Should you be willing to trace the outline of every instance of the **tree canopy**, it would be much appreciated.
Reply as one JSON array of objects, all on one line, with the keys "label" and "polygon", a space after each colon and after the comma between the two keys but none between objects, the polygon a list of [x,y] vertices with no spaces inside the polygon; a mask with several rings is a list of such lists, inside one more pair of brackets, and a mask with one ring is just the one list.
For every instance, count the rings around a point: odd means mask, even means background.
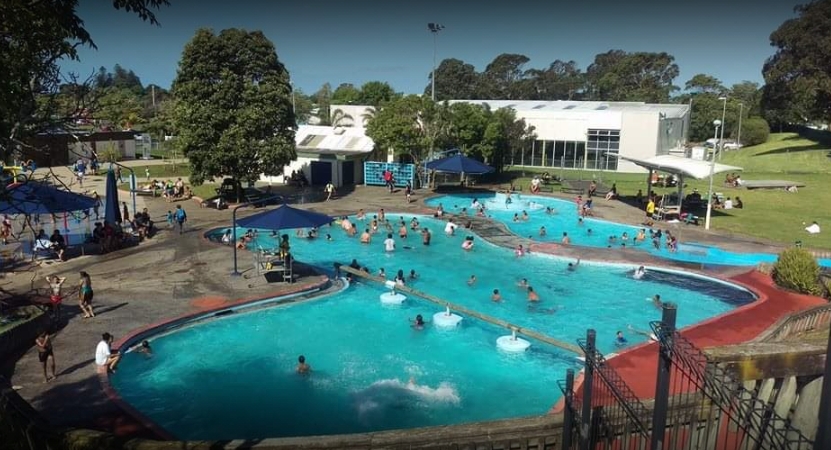
[{"label": "tree canopy", "polygon": [[831,48],[828,44],[831,39],[831,0],[817,0],[808,4],[795,7],[798,17],[786,21],[770,35],[770,44],[777,49],[775,54],[766,61],[763,68],[765,83],[762,102],[766,117],[775,124],[802,123],[812,121],[828,122],[831,118]]},{"label": "tree canopy", "polygon": [[274,46],[261,31],[250,32],[238,29],[226,29],[217,34],[207,29],[199,29],[184,49],[172,91],[175,99],[174,122],[178,130],[177,143],[189,159],[192,171],[190,181],[196,184],[222,176],[229,176],[240,181],[256,181],[262,175],[281,175],[284,167],[296,158],[295,145],[295,117],[292,109],[289,73],[279,60]]},{"label": "tree canopy", "polygon": [[[63,125],[73,119],[77,112],[85,108],[85,101],[90,83],[81,81],[74,75],[61,73],[58,63],[63,59],[78,59],[77,49],[81,46],[95,47],[95,43],[77,13],[78,0],[5,0],[0,3],[0,14],[3,24],[0,31],[0,107],[0,147],[3,151],[2,158],[8,157],[8,147],[19,144],[24,137]],[[154,13],[160,7],[168,4],[168,0],[113,0],[113,6],[117,9],[126,10],[153,24],[158,24]],[[61,86],[66,83],[78,85],[75,89],[64,90],[64,96],[60,100]],[[68,101],[69,93],[76,97]]]}]

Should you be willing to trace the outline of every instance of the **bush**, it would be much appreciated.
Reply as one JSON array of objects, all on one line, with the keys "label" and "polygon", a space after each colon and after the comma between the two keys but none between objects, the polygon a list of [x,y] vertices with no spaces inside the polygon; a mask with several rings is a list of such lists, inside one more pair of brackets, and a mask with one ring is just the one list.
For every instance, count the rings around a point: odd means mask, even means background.
[{"label": "bush", "polygon": [[767,142],[770,134],[770,128],[766,120],[760,117],[750,117],[742,122],[741,136],[742,144],[745,146],[749,146],[761,144]]},{"label": "bush", "polygon": [[779,256],[773,268],[773,278],[776,284],[784,288],[810,295],[820,295],[822,290],[819,283],[820,268],[816,260],[812,254],[801,248],[791,248],[783,251]]}]

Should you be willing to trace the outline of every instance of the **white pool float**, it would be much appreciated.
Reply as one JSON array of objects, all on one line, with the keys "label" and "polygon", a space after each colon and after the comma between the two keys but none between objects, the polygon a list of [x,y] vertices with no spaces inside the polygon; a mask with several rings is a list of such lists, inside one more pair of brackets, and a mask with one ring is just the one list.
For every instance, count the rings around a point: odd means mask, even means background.
[{"label": "white pool float", "polygon": [[462,316],[455,314],[450,311],[449,307],[447,307],[446,311],[434,314],[433,318],[433,322],[437,327],[448,328],[452,328],[458,326],[461,321],[463,320]]},{"label": "white pool float", "polygon": [[525,352],[531,345],[530,341],[517,337],[515,329],[511,335],[502,336],[496,339],[497,348],[509,352],[518,353]]},{"label": "white pool float", "polygon": [[404,295],[396,292],[388,292],[380,294],[380,300],[382,304],[389,305],[400,305],[408,298]]}]

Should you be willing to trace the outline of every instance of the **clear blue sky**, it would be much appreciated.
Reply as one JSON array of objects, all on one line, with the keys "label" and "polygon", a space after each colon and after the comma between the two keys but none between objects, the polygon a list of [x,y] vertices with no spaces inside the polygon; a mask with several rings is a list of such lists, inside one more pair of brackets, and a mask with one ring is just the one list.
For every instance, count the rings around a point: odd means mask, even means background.
[{"label": "clear blue sky", "polygon": [[744,80],[762,82],[761,67],[774,50],[769,44],[769,35],[785,20],[794,16],[793,7],[804,0],[703,0],[682,2],[677,0],[582,0],[566,4],[562,1],[526,0],[474,2],[424,0],[280,1],[252,0],[170,0],[171,5],[157,12],[161,27],[155,27],[126,12],[113,10],[109,1],[81,0],[79,11],[99,50],[82,49],[80,62],[65,62],[64,68],[86,76],[101,65],[110,69],[117,63],[136,72],[143,82],[169,87],[175,77],[180,53],[197,28],[208,27],[217,30],[233,27],[261,30],[275,43],[279,57],[290,71],[294,84],[306,93],[314,92],[326,81],[335,87],[344,81],[358,85],[371,80],[388,81],[396,90],[408,93],[422,93],[433,65],[433,39],[425,24],[436,21],[447,27],[438,36],[438,60],[454,57],[472,64],[481,70],[500,53],[521,53],[532,59],[528,66],[544,68],[556,59],[574,60],[584,69],[593,61],[594,55],[614,49],[629,51],[665,51],[675,56],[682,72],[675,84],[681,87],[694,73],[710,73],[729,85]]}]

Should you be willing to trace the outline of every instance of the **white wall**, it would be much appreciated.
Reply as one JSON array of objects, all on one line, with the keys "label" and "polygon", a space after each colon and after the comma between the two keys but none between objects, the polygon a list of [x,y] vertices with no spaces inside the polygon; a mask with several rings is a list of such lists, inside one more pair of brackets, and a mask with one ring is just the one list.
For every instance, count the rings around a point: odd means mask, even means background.
[{"label": "white wall", "polygon": [[537,140],[558,141],[586,141],[587,129],[620,129],[622,112],[612,111],[574,112],[549,111],[541,112],[524,110],[516,112],[517,118],[525,120],[526,124],[534,126]]},{"label": "white wall", "polygon": [[[620,150],[620,155],[638,158],[649,158],[655,156],[657,151],[659,128],[659,112],[625,111],[622,116]],[[620,160],[618,167],[619,172],[645,173],[647,170],[628,161]]]}]

